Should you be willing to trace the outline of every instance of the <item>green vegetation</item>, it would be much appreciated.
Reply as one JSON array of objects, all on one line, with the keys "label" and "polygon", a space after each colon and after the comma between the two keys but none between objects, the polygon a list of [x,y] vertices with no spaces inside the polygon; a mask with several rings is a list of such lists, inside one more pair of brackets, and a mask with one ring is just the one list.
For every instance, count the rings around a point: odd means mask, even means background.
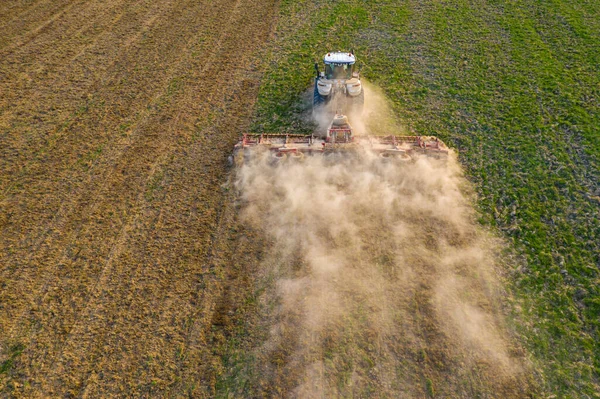
[{"label": "green vegetation", "polygon": [[[318,60],[326,49],[354,49],[364,65],[362,76],[381,87],[392,102],[394,111],[402,122],[421,134],[435,134],[459,151],[459,158],[478,195],[477,204],[483,225],[490,227],[511,242],[522,260],[507,262],[512,268],[507,278],[514,302],[512,323],[524,345],[532,353],[542,390],[560,397],[600,397],[600,338],[598,333],[600,308],[600,133],[600,3],[585,1],[482,1],[452,0],[443,2],[395,1],[282,1],[278,36],[267,57],[265,78],[260,94],[254,130],[306,130],[306,123],[299,117],[306,106],[302,96],[313,80],[312,60]],[[428,391],[433,395],[433,385],[427,384]]]},{"label": "green vegetation", "polygon": [[0,374],[4,374],[9,372],[13,366],[15,361],[22,353],[25,348],[22,344],[18,343],[10,347],[8,351],[8,358],[0,363]]}]

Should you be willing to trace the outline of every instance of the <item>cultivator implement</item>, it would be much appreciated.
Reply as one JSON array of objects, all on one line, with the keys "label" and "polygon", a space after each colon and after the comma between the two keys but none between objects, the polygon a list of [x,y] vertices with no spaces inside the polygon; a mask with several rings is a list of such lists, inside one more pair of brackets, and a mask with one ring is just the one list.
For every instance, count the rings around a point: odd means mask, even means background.
[{"label": "cultivator implement", "polygon": [[235,147],[234,154],[242,151],[245,157],[250,156],[255,152],[261,151],[269,151],[273,161],[282,161],[288,159],[301,159],[306,156],[339,154],[363,151],[369,151],[384,159],[388,158],[408,161],[422,155],[440,159],[446,158],[448,154],[448,149],[444,143],[435,137],[431,136],[406,136],[398,135],[376,136],[355,136],[346,117],[341,115],[336,115],[325,137],[320,137],[313,135],[291,134],[259,134],[245,133]]}]

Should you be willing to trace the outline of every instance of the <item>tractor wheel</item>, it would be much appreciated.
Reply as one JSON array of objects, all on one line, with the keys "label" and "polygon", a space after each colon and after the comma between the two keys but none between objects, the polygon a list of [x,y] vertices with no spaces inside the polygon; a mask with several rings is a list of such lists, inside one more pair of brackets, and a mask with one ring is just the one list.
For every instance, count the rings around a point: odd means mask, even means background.
[{"label": "tractor wheel", "polygon": [[324,97],[319,94],[317,83],[318,85],[318,79],[315,79],[314,91],[313,100],[313,110],[321,106],[325,103],[325,101]]}]

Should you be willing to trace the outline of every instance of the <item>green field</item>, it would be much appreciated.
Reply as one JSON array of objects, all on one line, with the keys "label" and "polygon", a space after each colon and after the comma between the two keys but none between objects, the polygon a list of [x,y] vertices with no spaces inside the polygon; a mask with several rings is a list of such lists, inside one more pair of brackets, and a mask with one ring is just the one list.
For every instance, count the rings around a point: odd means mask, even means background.
[{"label": "green field", "polygon": [[319,60],[325,50],[354,49],[363,65],[362,76],[382,88],[402,123],[420,134],[435,134],[457,150],[467,177],[476,189],[480,222],[507,241],[506,282],[510,294],[506,304],[509,324],[531,356],[541,397],[600,397],[600,287],[600,28],[600,3],[589,1],[435,1],[282,1],[276,38],[266,56],[264,77],[253,127],[257,131],[308,131],[301,116],[306,107],[305,94],[313,79],[312,61]]}]

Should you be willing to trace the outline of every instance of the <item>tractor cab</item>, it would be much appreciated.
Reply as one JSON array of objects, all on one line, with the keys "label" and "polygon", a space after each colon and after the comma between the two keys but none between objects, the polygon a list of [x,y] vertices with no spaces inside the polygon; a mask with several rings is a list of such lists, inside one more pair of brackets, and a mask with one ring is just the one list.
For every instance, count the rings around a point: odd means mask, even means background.
[{"label": "tractor cab", "polygon": [[328,53],[324,58],[325,70],[324,74],[326,79],[345,80],[352,79],[353,75],[355,61],[355,56],[351,53],[344,53],[338,52],[336,53]]}]

